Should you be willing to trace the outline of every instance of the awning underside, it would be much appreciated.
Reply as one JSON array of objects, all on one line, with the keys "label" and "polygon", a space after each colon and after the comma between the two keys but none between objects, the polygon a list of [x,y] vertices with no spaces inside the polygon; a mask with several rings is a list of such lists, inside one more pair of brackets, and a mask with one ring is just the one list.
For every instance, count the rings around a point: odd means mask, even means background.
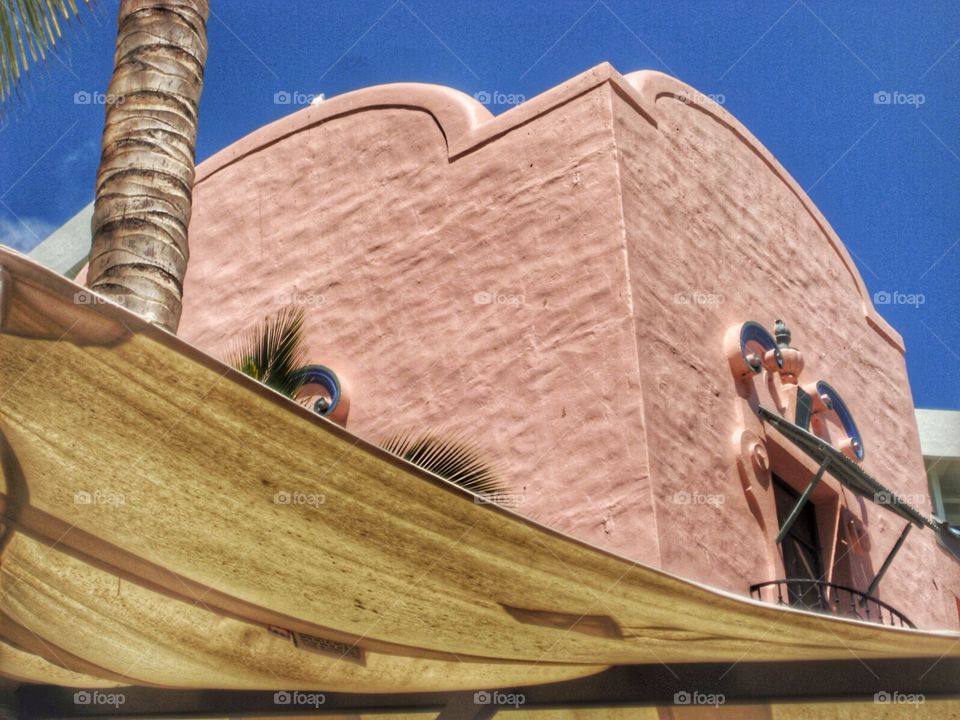
[{"label": "awning underside", "polygon": [[[693,583],[584,544],[506,510],[475,502],[475,497],[390,455],[112,304],[76,301],[83,289],[15,253],[0,249],[0,457],[3,480],[0,515],[5,531],[0,580],[0,669],[20,681],[158,685],[174,688],[320,689],[329,692],[401,692],[529,685],[587,677],[611,665],[739,662],[960,657],[960,634],[893,629],[774,606]],[[317,502],[277,503],[279,492],[296,493]]]},{"label": "awning underside", "polygon": [[806,454],[819,464],[828,461],[827,472],[852,491],[878,504],[882,505],[903,518],[918,526],[939,530],[940,524],[936,521],[927,517],[900,497],[893,491],[867,473],[845,454],[817,436],[764,407],[760,406],[757,413]]}]

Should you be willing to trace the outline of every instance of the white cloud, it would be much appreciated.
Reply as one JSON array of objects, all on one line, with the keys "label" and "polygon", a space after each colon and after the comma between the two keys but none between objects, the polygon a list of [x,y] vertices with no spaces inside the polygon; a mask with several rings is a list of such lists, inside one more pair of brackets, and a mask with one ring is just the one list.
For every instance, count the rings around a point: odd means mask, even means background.
[{"label": "white cloud", "polygon": [[98,153],[98,145],[92,140],[86,140],[64,156],[57,171],[62,175],[71,175],[76,174],[78,165],[82,167],[86,167],[93,163],[93,168],[90,172],[95,173],[99,158]]},{"label": "white cloud", "polygon": [[57,226],[39,218],[27,217],[18,219],[0,216],[0,244],[8,246],[22,252],[27,252],[31,250],[54,231]]}]

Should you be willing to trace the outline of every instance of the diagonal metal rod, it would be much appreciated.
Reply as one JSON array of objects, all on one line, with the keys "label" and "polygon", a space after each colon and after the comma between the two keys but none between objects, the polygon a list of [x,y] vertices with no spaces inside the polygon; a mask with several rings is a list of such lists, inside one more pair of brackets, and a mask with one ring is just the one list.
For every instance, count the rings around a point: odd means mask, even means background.
[{"label": "diagonal metal rod", "polygon": [[864,594],[871,597],[891,564],[894,558],[903,545],[906,538],[913,525],[909,521],[901,533],[897,541],[884,561],[882,565]]},{"label": "diagonal metal rod", "polygon": [[780,544],[783,540],[796,520],[812,493],[822,478],[830,462],[830,457],[825,457],[820,466],[816,474],[799,498],[781,528],[776,539],[776,543]]}]

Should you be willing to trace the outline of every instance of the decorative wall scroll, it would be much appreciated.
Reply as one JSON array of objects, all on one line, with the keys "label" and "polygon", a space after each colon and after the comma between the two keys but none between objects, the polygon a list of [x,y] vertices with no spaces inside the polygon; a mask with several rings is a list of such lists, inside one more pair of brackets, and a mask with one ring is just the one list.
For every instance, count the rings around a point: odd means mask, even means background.
[{"label": "decorative wall scroll", "polygon": [[849,455],[853,454],[857,460],[862,460],[864,456],[864,450],[860,434],[852,415],[839,393],[825,381],[818,381],[815,386],[817,398],[824,407],[822,412],[828,412],[832,410],[837,416],[841,423],[846,435],[839,448]]},{"label": "decorative wall scroll", "polygon": [[756,322],[748,321],[741,326],[734,336],[734,343],[728,342],[728,355],[733,373],[738,376],[748,376],[760,373],[765,367],[769,370],[782,368],[783,362],[782,354],[774,338],[763,326]]},{"label": "decorative wall scroll", "polygon": [[312,400],[311,407],[317,414],[326,417],[342,426],[345,422],[349,409],[349,400],[346,390],[335,372],[323,365],[310,365],[303,368],[300,372],[303,385],[299,398],[307,398]]},{"label": "decorative wall scroll", "polygon": [[739,449],[737,461],[738,473],[748,507],[758,524],[762,532],[766,533],[766,524],[759,498],[769,489],[771,482],[771,464],[766,446],[762,438],[752,430],[746,429],[740,431],[735,442]]},{"label": "decorative wall scroll", "polygon": [[801,386],[798,380],[804,366],[802,353],[791,345],[791,334],[785,323],[777,319],[773,335],[757,322],[749,321],[728,331],[726,340],[728,360],[733,373],[737,378],[745,380],[764,373],[778,378],[777,389],[781,394],[777,405],[786,408],[786,415],[795,424],[825,440],[858,463],[864,459],[864,445],[852,414],[838,391],[824,380]]}]

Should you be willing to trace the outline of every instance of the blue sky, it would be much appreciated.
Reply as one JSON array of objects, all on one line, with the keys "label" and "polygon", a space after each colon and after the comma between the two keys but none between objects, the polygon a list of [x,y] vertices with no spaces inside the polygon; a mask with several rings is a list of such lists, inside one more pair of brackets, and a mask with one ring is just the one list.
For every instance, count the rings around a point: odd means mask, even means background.
[{"label": "blue sky", "polygon": [[[209,29],[210,54],[201,109],[198,161],[297,107],[274,102],[278,92],[300,97],[322,92],[330,96],[382,82],[415,81],[446,84],[470,93],[533,96],[600,62],[609,61],[622,72],[649,67],[673,74],[708,94],[716,95],[776,156],[813,198],[851,251],[871,293],[887,293],[892,302],[877,307],[905,338],[911,381],[917,406],[960,409],[960,122],[960,2],[795,0],[627,2],[623,0],[565,0],[509,2],[438,0],[355,0],[351,2],[213,0]],[[101,0],[94,12],[85,14],[56,58],[36,70],[0,124],[0,241],[27,250],[91,200],[104,110],[93,95],[105,91],[112,66],[117,1]],[[509,106],[490,105],[496,114]]]}]

